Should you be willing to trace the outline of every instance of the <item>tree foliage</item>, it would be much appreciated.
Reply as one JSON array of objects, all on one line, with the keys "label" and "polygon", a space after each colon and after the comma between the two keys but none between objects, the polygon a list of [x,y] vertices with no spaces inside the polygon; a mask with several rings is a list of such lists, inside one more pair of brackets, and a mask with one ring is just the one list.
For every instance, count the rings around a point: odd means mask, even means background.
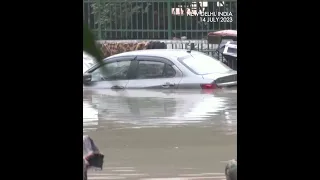
[{"label": "tree foliage", "polygon": [[84,51],[93,56],[98,62],[102,61],[102,54],[95,41],[94,35],[93,34],[90,30],[87,24],[84,23],[83,26],[83,51]]},{"label": "tree foliage", "polygon": [[[170,6],[172,8],[179,8],[179,14],[177,9],[173,9],[173,13],[170,19],[168,16],[168,9],[169,5],[167,1],[137,1],[107,0],[85,2],[87,7],[88,7],[84,15],[86,21],[90,22],[90,28],[95,29],[95,33],[99,39],[115,40],[116,39],[166,39],[170,37],[174,37],[179,38],[183,36],[190,38],[202,39],[208,33],[204,31],[227,29],[236,29],[236,19],[231,23],[220,23],[222,22],[207,23],[203,22],[201,18],[196,16],[187,16],[187,12],[195,8],[197,12],[204,9],[204,11],[209,12],[219,11],[220,12],[233,12],[233,18],[236,18],[236,3],[233,1],[228,1],[224,3],[216,3],[219,1],[208,1],[208,6],[204,8],[201,3],[189,0],[172,0]],[[169,36],[169,19],[171,20],[171,26],[172,30]],[[179,15],[175,15],[176,12]]]},{"label": "tree foliage", "polygon": [[143,14],[149,12],[149,8],[151,4],[152,3],[146,3],[124,2],[110,2],[106,1],[108,2],[99,2],[101,3],[96,2],[92,3],[91,8],[92,6],[92,13],[97,17],[96,24],[100,24],[101,29],[120,28],[124,29],[127,28],[132,28],[131,20],[132,16],[137,15],[135,14],[141,13]]}]

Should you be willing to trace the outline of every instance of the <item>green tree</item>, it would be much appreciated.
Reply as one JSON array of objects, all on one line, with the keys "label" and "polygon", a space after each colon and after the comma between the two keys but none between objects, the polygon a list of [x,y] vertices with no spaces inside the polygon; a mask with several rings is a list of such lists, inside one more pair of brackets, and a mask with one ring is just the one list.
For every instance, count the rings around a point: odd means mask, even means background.
[{"label": "green tree", "polygon": [[94,14],[97,19],[94,23],[99,24],[102,29],[109,29],[113,26],[113,29],[118,28],[124,29],[129,28],[127,29],[132,28],[131,19],[135,14],[140,13],[146,13],[149,11],[149,7],[152,3],[145,3],[125,2],[121,2],[111,1],[113,2],[105,1],[99,1],[101,2],[96,2],[92,3],[91,8],[92,6],[92,14]]},{"label": "green tree", "polygon": [[[103,56],[101,50],[97,44],[94,37],[93,33],[90,30],[87,24],[84,23],[83,26],[83,51],[87,52],[89,54],[95,58],[96,63],[102,63],[103,61]],[[102,73],[106,73],[106,71],[104,67],[102,67]]]},{"label": "green tree", "polygon": [[94,57],[96,61],[101,62],[103,58],[101,50],[98,47],[95,41],[94,35],[93,34],[90,30],[88,26],[84,22],[83,29],[83,50]]}]

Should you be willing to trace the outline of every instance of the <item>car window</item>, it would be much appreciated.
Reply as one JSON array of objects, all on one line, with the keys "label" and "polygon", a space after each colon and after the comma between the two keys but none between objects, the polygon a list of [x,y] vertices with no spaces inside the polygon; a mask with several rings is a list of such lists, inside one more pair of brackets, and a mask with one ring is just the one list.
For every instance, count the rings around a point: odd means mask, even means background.
[{"label": "car window", "polygon": [[218,60],[210,56],[203,54],[194,54],[194,55],[186,57],[186,58],[180,60],[186,67],[190,69],[197,74],[204,75],[202,74],[219,73],[226,73],[230,71],[232,69],[230,68]]},{"label": "car window", "polygon": [[227,53],[236,54],[237,54],[237,49],[232,47],[228,47],[227,49]]},{"label": "car window", "polygon": [[231,44],[227,44],[225,48],[224,53],[235,54],[236,56],[237,52],[237,45]]},{"label": "car window", "polygon": [[165,75],[163,75],[165,64],[161,62],[143,61],[139,61],[137,72],[137,79],[142,79],[157,78],[161,78]]},{"label": "car window", "polygon": [[[117,80],[122,80],[127,79],[127,75],[129,67],[130,67],[131,61],[121,61],[119,62],[114,62],[105,64],[92,72],[92,81],[100,81]],[[102,74],[102,70],[103,68],[104,72]]]},{"label": "car window", "polygon": [[176,71],[175,70],[171,65],[167,64],[165,67],[165,77],[168,77],[166,78],[170,77],[174,77],[176,75]]},{"label": "car window", "polygon": [[137,79],[148,79],[157,78],[174,77],[176,73],[174,69],[171,65],[160,62],[148,61],[139,61],[137,72]]}]

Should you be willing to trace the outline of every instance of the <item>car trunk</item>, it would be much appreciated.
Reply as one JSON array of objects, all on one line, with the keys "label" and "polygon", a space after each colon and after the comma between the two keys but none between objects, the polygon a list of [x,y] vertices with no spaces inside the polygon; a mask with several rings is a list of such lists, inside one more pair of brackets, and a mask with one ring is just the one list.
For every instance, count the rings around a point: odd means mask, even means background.
[{"label": "car trunk", "polygon": [[214,80],[214,81],[218,87],[223,88],[227,88],[236,87],[237,85],[237,72],[235,71],[233,71],[229,73],[216,73],[203,75],[203,78],[206,79],[210,79]]}]

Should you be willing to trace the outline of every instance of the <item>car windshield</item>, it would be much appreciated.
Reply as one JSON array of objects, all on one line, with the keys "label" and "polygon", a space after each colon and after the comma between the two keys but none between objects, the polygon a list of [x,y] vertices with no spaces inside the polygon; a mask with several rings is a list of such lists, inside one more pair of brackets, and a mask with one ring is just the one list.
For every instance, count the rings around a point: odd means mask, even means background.
[{"label": "car windshield", "polygon": [[212,57],[204,54],[194,54],[196,55],[189,56],[186,58],[181,60],[183,64],[196,73],[201,75],[213,73],[226,73],[230,71],[231,69],[226,65]]}]

